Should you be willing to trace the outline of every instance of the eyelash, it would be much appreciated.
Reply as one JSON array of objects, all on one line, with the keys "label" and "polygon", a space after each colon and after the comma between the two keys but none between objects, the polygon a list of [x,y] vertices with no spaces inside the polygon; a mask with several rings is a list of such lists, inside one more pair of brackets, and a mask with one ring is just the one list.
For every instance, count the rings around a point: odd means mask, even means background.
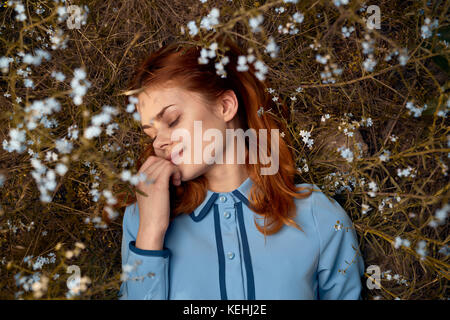
[{"label": "eyelash", "polygon": [[181,116],[180,116],[170,124],[169,123],[169,127],[171,127],[175,125],[179,120]]},{"label": "eyelash", "polygon": [[[171,123],[170,122],[169,127],[173,127],[177,122],[178,124],[179,119],[180,121],[181,116],[178,117],[178,118]],[[151,138],[151,142],[153,142],[156,138],[157,137],[153,138],[151,136],[150,140]]]}]

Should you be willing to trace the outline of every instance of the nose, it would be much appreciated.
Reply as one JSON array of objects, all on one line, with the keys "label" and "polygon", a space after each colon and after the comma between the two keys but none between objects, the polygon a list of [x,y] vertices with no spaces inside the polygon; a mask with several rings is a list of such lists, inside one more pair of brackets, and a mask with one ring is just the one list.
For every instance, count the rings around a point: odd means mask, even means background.
[{"label": "nose", "polygon": [[167,132],[163,132],[166,130],[160,130],[160,132],[157,136],[155,140],[153,141],[153,145],[154,149],[157,149],[162,151],[162,153],[166,154],[170,151],[170,147],[172,143],[172,142],[170,139],[170,134],[169,136]]},{"label": "nose", "polygon": [[153,141],[154,148],[162,150],[167,148],[170,144],[170,141],[167,139],[162,138],[159,136]]}]

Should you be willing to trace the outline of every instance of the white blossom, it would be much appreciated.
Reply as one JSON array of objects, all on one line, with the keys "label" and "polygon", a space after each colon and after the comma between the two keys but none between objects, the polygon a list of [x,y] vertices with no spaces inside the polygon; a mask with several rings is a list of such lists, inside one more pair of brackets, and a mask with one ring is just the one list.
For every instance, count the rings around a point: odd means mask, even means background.
[{"label": "white blossom", "polygon": [[305,144],[307,144],[308,148],[312,149],[312,146],[314,142],[314,140],[310,138],[312,133],[305,130],[300,130],[300,133],[299,133],[302,137],[304,139],[302,139]]},{"label": "white blossom", "polygon": [[242,55],[241,54],[238,58],[237,63],[237,68],[236,66],[237,71],[242,72],[248,71],[249,67],[247,64],[247,57]]},{"label": "white blossom", "polygon": [[380,155],[379,158],[382,162],[385,162],[389,160],[389,158],[390,154],[391,154],[389,150],[383,150],[383,154]]},{"label": "white blossom", "polygon": [[429,224],[432,227],[436,227],[440,225],[444,225],[449,213],[450,209],[450,205],[447,203],[441,208],[436,210],[435,214]]},{"label": "white blossom", "polygon": [[11,152],[15,151],[19,153],[23,153],[26,149],[26,146],[21,144],[25,142],[26,138],[26,134],[25,130],[21,130],[16,128],[12,128],[9,132],[10,140],[11,141],[3,140],[3,146],[4,150],[5,150],[11,153]]},{"label": "white blossom", "polygon": [[109,124],[106,129],[106,134],[109,136],[113,135],[114,131],[114,129],[119,129],[119,125],[116,123],[111,123],[113,124]]},{"label": "white blossom", "polygon": [[293,16],[292,17],[293,20],[297,23],[302,23],[304,19],[304,15],[300,12],[295,12]]},{"label": "white blossom", "polygon": [[276,58],[278,54],[279,50],[279,48],[275,42],[273,37],[271,36],[270,35],[268,43],[266,46],[265,51],[269,53],[272,58]]},{"label": "white blossom", "polygon": [[409,166],[407,168],[403,169],[397,168],[397,175],[400,177],[412,177],[412,178],[416,176],[414,172],[415,172],[415,169]]},{"label": "white blossom", "polygon": [[372,72],[374,68],[377,64],[377,63],[374,59],[372,54],[370,54],[368,58],[363,62],[363,66],[366,71],[371,72]]},{"label": "white blossom", "polygon": [[421,37],[425,39],[426,39],[432,36],[432,30],[438,27],[438,19],[435,19],[432,24],[431,21],[431,19],[427,17],[424,21],[425,24],[421,26]]},{"label": "white blossom", "polygon": [[336,150],[340,151],[341,156],[347,160],[348,162],[352,162],[354,157],[353,152],[348,148],[343,146],[341,147],[340,147]]},{"label": "white blossom", "polygon": [[34,88],[34,83],[32,79],[26,78],[24,80],[24,86],[27,88]]},{"label": "white blossom", "polygon": [[15,4],[15,8],[13,9],[15,10],[17,14],[15,18],[16,18],[17,21],[24,21],[26,20],[25,9],[24,5],[19,1],[14,1],[13,4]]},{"label": "white blossom", "polygon": [[405,48],[403,49],[402,49],[400,54],[398,58],[399,62],[400,65],[405,66],[409,58],[409,56],[407,54],[407,49]]},{"label": "white blossom", "polygon": [[195,21],[189,21],[187,25],[188,29],[189,27],[189,32],[191,36],[193,36],[197,35],[199,30],[197,26]]},{"label": "white blossom", "polygon": [[262,31],[261,30],[260,26],[264,20],[264,18],[262,14],[259,14],[258,16],[250,18],[249,20],[249,24],[251,28],[251,31],[255,33],[258,32]]},{"label": "white blossom", "polygon": [[200,52],[200,56],[198,59],[198,63],[201,64],[207,64],[209,61],[209,59],[212,59],[216,57],[216,50],[218,49],[218,45],[217,42],[212,42],[214,43],[211,43],[208,49],[204,48],[202,48]]},{"label": "white blossom", "polygon": [[74,77],[71,81],[72,92],[70,94],[73,98],[74,104],[77,105],[81,105],[83,96],[87,93],[88,88],[91,86],[91,82],[86,79],[86,73],[83,69],[79,68],[78,68],[74,70]]},{"label": "white blossom", "polygon": [[91,139],[95,137],[98,137],[101,133],[102,129],[100,127],[96,126],[89,126],[84,132],[84,137],[87,139]]},{"label": "white blossom", "polygon": [[55,141],[55,144],[58,151],[63,154],[68,154],[72,151],[73,147],[73,146],[72,142],[69,141],[64,138],[63,138]]},{"label": "white blossom", "polygon": [[0,56],[0,68],[3,73],[7,73],[9,69],[9,65],[13,60],[14,62],[13,58],[9,57],[2,56],[1,58]]},{"label": "white blossom", "polygon": [[55,168],[56,171],[60,176],[64,176],[68,169],[66,165],[62,163],[58,163]]},{"label": "white blossom", "polygon": [[257,71],[255,74],[255,75],[258,79],[262,81],[265,80],[265,76],[267,73],[268,72],[268,68],[261,60],[257,60],[254,64],[254,66]]},{"label": "white blossom", "polygon": [[422,261],[427,254],[426,245],[426,241],[424,240],[420,240],[417,245],[416,247],[416,251],[421,257],[421,259]]},{"label": "white blossom", "polygon": [[42,59],[44,59],[48,61],[51,59],[51,54],[46,51],[41,49],[37,49],[36,51],[36,55],[31,55],[33,54],[28,53],[23,56],[22,61],[26,64],[40,65],[42,61]]},{"label": "white blossom", "polygon": [[141,119],[140,115],[137,111],[133,113],[133,118],[134,120],[139,122]]},{"label": "white blossom", "polygon": [[370,206],[366,204],[362,204],[362,212],[363,216],[365,214],[371,210],[373,209],[371,208],[370,207]]},{"label": "white blossom", "polygon": [[323,56],[319,54],[317,54],[316,57],[316,61],[322,64],[326,64],[329,58],[329,55]]},{"label": "white blossom", "polygon": [[215,8],[212,8],[209,14],[205,17],[203,17],[200,23],[200,27],[205,29],[208,30],[212,30],[218,23],[219,25],[219,20],[218,20],[220,13],[219,9]]},{"label": "white blossom", "polygon": [[409,101],[408,101],[406,105],[406,107],[409,111],[409,114],[414,114],[414,117],[418,117],[422,114],[423,110],[424,110],[427,108],[427,104],[423,104],[425,105],[421,108],[415,107],[413,102]]},{"label": "white blossom", "polygon": [[378,191],[378,187],[376,183],[373,181],[371,181],[368,185],[368,186],[371,191],[367,193],[370,195],[368,196],[375,197],[376,194],[374,193]]},{"label": "white blossom", "polygon": [[337,6],[339,7],[341,5],[347,5],[349,1],[350,0],[333,0],[333,3]]},{"label": "white blossom", "polygon": [[341,29],[341,31],[344,37],[346,38],[350,37],[351,33],[356,29],[352,26],[348,27],[344,26]]},{"label": "white blossom", "polygon": [[77,125],[75,124],[73,125],[71,125],[68,129],[68,136],[70,140],[74,140],[78,139],[78,135],[79,131],[78,132]]},{"label": "white blossom", "polygon": [[51,76],[57,80],[57,81],[61,81],[61,82],[65,80],[66,76],[61,72],[52,71]]}]

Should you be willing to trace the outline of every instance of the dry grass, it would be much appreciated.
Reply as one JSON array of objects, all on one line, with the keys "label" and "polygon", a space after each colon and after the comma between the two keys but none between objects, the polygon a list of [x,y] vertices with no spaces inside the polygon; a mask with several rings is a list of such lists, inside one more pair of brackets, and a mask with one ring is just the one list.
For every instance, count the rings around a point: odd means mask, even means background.
[{"label": "dry grass", "polygon": [[[428,225],[436,212],[448,202],[449,131],[447,118],[436,114],[448,110],[449,88],[449,26],[447,1],[398,1],[376,1],[381,10],[381,29],[368,30],[363,18],[371,15],[357,10],[363,5],[362,1],[352,1],[349,5],[336,7],[331,1],[300,1],[296,4],[279,1],[212,1],[132,0],[114,1],[77,1],[72,4],[89,6],[88,22],[79,29],[68,29],[65,23],[57,23],[56,5],[51,1],[26,1],[26,22],[16,21],[14,7],[5,7],[0,10],[0,56],[17,57],[18,52],[31,52],[40,47],[51,52],[51,60],[30,66],[34,89],[26,88],[18,69],[27,67],[18,58],[0,78],[2,93],[0,97],[0,141],[9,140],[9,131],[22,123],[26,127],[25,107],[34,101],[55,96],[63,108],[50,117],[58,121],[57,127],[27,130],[27,139],[35,142],[27,146],[44,159],[48,150],[57,153],[55,141],[66,136],[68,128],[76,123],[80,130],[79,138],[72,140],[74,147],[68,158],[68,172],[57,180],[50,203],[41,203],[28,152],[18,153],[0,149],[0,171],[6,176],[1,193],[0,236],[0,299],[40,298],[16,283],[15,276],[30,277],[38,272],[51,280],[41,298],[66,298],[67,265],[79,265],[82,276],[90,277],[91,283],[79,299],[115,299],[120,282],[121,216],[102,229],[84,219],[99,216],[106,199],[94,200],[90,191],[94,182],[99,182],[98,191],[126,186],[118,178],[127,157],[136,160],[146,140],[136,121],[125,110],[127,101],[120,93],[124,90],[136,63],[151,51],[174,40],[193,42],[185,27],[190,20],[200,21],[214,7],[220,8],[218,31],[231,37],[244,49],[253,48],[256,56],[269,66],[267,84],[276,91],[272,94],[292,108],[292,117],[285,120],[294,138],[293,150],[299,167],[309,166],[298,175],[298,181],[323,185],[326,193],[336,198],[351,216],[358,234],[366,266],[377,264],[382,272],[390,271],[406,284],[383,276],[380,289],[365,289],[363,299],[448,299],[448,225],[446,217],[438,227]],[[112,120],[120,126],[111,137],[104,133],[95,139],[84,139],[82,132],[89,125],[91,116],[100,113],[103,105],[117,106],[121,112]],[[70,95],[73,70],[83,66],[91,85],[81,105],[75,105]],[[316,54],[326,55],[343,70],[334,83],[322,83],[320,74],[325,66],[316,61]],[[68,42],[65,49],[44,48],[43,43],[50,43],[47,32],[50,27],[63,29]],[[280,34],[277,30],[297,10],[305,15],[297,34]],[[367,57],[362,51],[366,33],[373,39],[374,60],[378,62],[371,73],[362,66]],[[439,20],[439,33],[425,39],[420,36],[425,17]],[[55,260],[36,270],[23,261],[30,254],[34,263],[38,256],[47,257],[49,253],[55,253]],[[254,34],[248,28],[248,17],[264,14],[263,32]],[[263,50],[271,34],[280,48],[279,56],[273,59]],[[407,47],[409,59],[403,66],[396,55],[389,61],[383,60],[389,53]],[[429,105],[418,118],[408,114],[407,101],[413,101],[416,107]],[[354,159],[349,163],[335,149],[345,145],[353,151]],[[78,241],[85,245],[80,254],[68,259],[65,252],[73,249]],[[314,143],[311,149],[302,141],[300,130],[310,131]],[[415,177],[399,177],[396,169],[414,168]],[[66,80],[58,83],[51,75],[52,70],[64,72]],[[202,44],[208,45],[215,34],[202,30]],[[397,236],[410,241],[410,247],[394,247]],[[347,39],[343,37],[341,29],[343,25],[356,28]],[[426,242],[426,255],[421,259],[417,247],[420,241]],[[379,189],[372,198],[368,184],[375,181]],[[387,149],[391,158],[384,162],[378,157]],[[104,145],[117,145],[120,150],[104,151]],[[372,207],[368,213],[362,214],[362,204]],[[372,125],[359,125],[366,118],[372,119]],[[358,141],[364,151],[358,159]],[[282,14],[274,10],[281,6],[287,8]],[[309,46],[314,43],[321,44],[317,51]],[[344,132],[345,128],[354,133],[352,138]],[[35,12],[38,7],[46,10],[40,15]],[[320,119],[327,114],[331,117],[325,121]],[[55,162],[45,162],[52,169]],[[179,32],[184,25],[186,34]]]}]

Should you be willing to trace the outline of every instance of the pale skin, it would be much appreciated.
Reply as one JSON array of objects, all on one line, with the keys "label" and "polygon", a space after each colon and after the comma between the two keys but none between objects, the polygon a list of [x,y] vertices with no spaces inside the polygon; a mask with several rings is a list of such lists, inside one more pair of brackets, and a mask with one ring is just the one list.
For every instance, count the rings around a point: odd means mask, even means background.
[{"label": "pale skin", "polygon": [[[241,128],[237,117],[238,103],[235,93],[230,89],[219,97],[213,105],[208,104],[198,93],[188,91],[168,81],[165,86],[149,87],[138,95],[139,102],[137,106],[144,132],[152,139],[156,156],[150,156],[141,167],[138,173],[145,173],[148,179],[154,179],[153,183],[147,184],[143,181],[137,185],[138,189],[146,193],[148,198],[136,193],[140,217],[139,229],[136,239],[136,247],[145,250],[163,250],[164,237],[169,224],[170,203],[169,186],[170,180],[175,185],[179,185],[183,181],[189,181],[203,174],[208,182],[208,189],[214,192],[229,192],[237,188],[248,176],[245,164],[230,163],[195,164],[193,160],[187,163],[174,164],[171,157],[175,157],[174,147],[181,141],[171,141],[171,133],[179,127],[188,130],[194,138],[194,120],[202,122],[202,129],[215,128],[223,132],[225,138],[225,129],[232,129]],[[236,159],[236,150],[228,150],[224,141],[222,153],[225,160],[227,151],[233,152]],[[184,152],[190,148],[192,160],[194,158],[193,145],[184,145]],[[156,116],[163,111],[161,118]],[[204,142],[203,149],[207,146]]]}]

